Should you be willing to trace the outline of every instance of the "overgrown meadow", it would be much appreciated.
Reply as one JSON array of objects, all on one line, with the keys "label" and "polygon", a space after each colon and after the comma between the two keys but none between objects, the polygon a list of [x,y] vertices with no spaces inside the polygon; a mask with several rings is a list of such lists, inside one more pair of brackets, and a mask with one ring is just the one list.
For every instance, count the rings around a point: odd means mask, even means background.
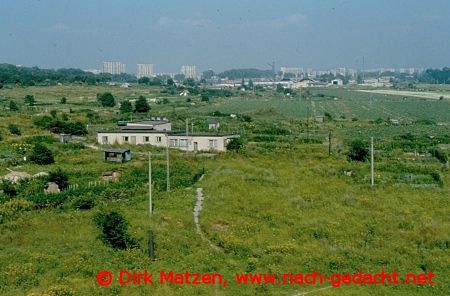
[{"label": "overgrown meadow", "polygon": [[[450,293],[449,268],[450,221],[449,196],[450,101],[362,92],[351,88],[320,88],[297,91],[289,97],[269,90],[254,93],[234,89],[226,92],[199,90],[186,97],[178,95],[183,90],[172,87],[136,86],[131,87],[63,85],[59,86],[5,87],[0,90],[0,174],[4,176],[12,172],[26,172],[30,178],[14,183],[3,180],[0,198],[0,295],[297,295],[312,291],[318,295],[446,295]],[[166,167],[165,150],[144,146],[125,146],[132,151],[132,160],[124,163],[105,162],[101,145],[96,143],[96,129],[114,129],[118,121],[162,116],[169,118],[176,130],[183,130],[187,119],[194,131],[208,131],[207,120],[214,118],[220,121],[220,130],[239,133],[244,144],[239,149],[225,153],[192,153],[170,150],[170,192],[166,187]],[[382,269],[400,274],[433,272],[435,285],[344,285],[330,289],[331,283],[320,285],[236,284],[235,273],[306,273],[316,270],[323,274],[367,272],[376,273]],[[157,273],[161,270],[179,272],[220,273],[227,279],[227,285],[120,285],[116,279],[120,270],[145,271]],[[134,102],[140,95],[152,99],[148,113],[121,112],[118,102]],[[204,200],[200,218],[202,236],[197,233],[193,215],[197,188],[203,188]],[[155,154],[152,160],[153,216],[148,213],[148,151]],[[370,187],[369,137],[374,137],[375,161],[375,185]],[[115,280],[107,287],[98,286],[95,278],[100,270],[110,270]],[[96,95],[111,91],[116,101],[114,107],[101,106]],[[49,180],[61,184],[61,193],[43,193]],[[61,143],[58,134],[62,131],[81,134],[68,143]],[[119,213],[113,228],[105,221],[105,213]],[[36,148],[42,145],[54,160],[36,156]],[[102,176],[107,172],[120,172],[118,182],[108,181]],[[149,230],[153,236],[154,258],[149,257]],[[24,98],[28,95],[35,96],[33,105]]]}]

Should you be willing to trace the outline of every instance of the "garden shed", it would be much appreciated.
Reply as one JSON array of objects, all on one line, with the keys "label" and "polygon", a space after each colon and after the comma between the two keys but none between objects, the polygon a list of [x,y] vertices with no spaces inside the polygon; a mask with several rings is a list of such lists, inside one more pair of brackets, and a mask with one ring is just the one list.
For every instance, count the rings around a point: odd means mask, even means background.
[{"label": "garden shed", "polygon": [[104,160],[106,161],[119,162],[123,162],[131,160],[131,151],[128,149],[120,149],[112,148],[110,149],[105,149],[104,152]]}]

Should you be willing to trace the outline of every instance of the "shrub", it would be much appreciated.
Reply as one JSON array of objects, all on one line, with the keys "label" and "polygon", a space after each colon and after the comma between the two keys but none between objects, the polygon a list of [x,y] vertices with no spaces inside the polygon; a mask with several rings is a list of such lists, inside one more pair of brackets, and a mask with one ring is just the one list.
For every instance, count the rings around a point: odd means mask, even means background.
[{"label": "shrub", "polygon": [[5,222],[8,220],[14,219],[22,212],[31,210],[33,207],[33,203],[24,199],[20,198],[16,198],[8,201],[0,205],[0,224]]},{"label": "shrub", "polygon": [[56,142],[57,140],[52,136],[47,136],[39,135],[37,136],[32,136],[25,139],[25,143],[33,145],[41,144],[45,143],[46,144],[51,144]]},{"label": "shrub", "polygon": [[208,94],[204,93],[202,93],[201,96],[201,101],[204,102],[209,102],[210,99]]},{"label": "shrub", "polygon": [[107,213],[99,213],[94,217],[94,221],[100,229],[101,233],[99,237],[102,241],[110,246],[115,249],[125,249],[138,247],[138,242],[132,237],[128,233],[127,228],[128,224],[124,217],[120,214],[116,212],[112,211]]},{"label": "shrub", "polygon": [[369,154],[369,150],[367,147],[368,145],[364,142],[360,140],[355,140],[350,143],[350,145],[349,150],[347,154],[348,158],[353,161],[364,161],[368,158]]},{"label": "shrub", "polygon": [[60,101],[61,104],[66,104],[67,102],[67,101],[66,97],[62,97]]},{"label": "shrub", "polygon": [[2,190],[4,194],[11,198],[17,195],[17,190],[13,183],[9,181],[5,180],[1,183],[0,190]]},{"label": "shrub", "polygon": [[238,152],[242,147],[243,146],[243,142],[241,138],[232,138],[227,144],[226,146],[227,150],[234,151]]},{"label": "shrub", "polygon": [[90,196],[83,196],[76,199],[75,200],[73,203],[73,207],[78,210],[87,210],[92,209],[95,205],[95,200],[92,196],[88,195]]},{"label": "shrub", "polygon": [[53,153],[50,149],[40,144],[36,144],[33,149],[29,159],[33,162],[37,164],[44,165],[50,164],[55,162],[54,161]]},{"label": "shrub", "polygon": [[19,109],[18,104],[17,106],[16,102],[11,100],[9,104],[9,107],[10,111],[18,111]]},{"label": "shrub", "polygon": [[19,127],[15,124],[9,124],[8,127],[8,129],[11,134],[18,135],[20,136],[21,135],[21,131]]},{"label": "shrub", "polygon": [[430,172],[430,174],[431,178],[432,176],[433,181],[434,181],[439,184],[440,187],[444,186],[443,185],[443,181],[441,176],[438,172],[434,171]]},{"label": "shrub", "polygon": [[24,97],[24,101],[26,105],[27,103],[30,107],[31,106],[35,105],[36,101],[35,100],[34,95],[27,95]]},{"label": "shrub", "polygon": [[332,121],[333,120],[333,116],[330,114],[332,113],[326,112],[325,111],[324,116],[327,121]]},{"label": "shrub", "polygon": [[57,116],[57,111],[58,110],[54,109],[50,111],[50,114],[52,118],[56,118]]},{"label": "shrub", "polygon": [[48,289],[44,295],[53,296],[73,296],[75,295],[75,291],[71,288],[67,286],[63,285],[55,285],[57,286],[52,286]]},{"label": "shrub", "polygon": [[49,182],[53,182],[57,184],[60,190],[62,190],[66,188],[69,184],[68,179],[68,174],[64,171],[62,169],[58,168],[56,171],[50,172],[47,178]]},{"label": "shrub", "polygon": [[440,162],[445,163],[443,164],[447,163],[448,159],[448,155],[443,151],[439,149],[435,148],[434,148],[429,151],[433,157],[437,158]]}]

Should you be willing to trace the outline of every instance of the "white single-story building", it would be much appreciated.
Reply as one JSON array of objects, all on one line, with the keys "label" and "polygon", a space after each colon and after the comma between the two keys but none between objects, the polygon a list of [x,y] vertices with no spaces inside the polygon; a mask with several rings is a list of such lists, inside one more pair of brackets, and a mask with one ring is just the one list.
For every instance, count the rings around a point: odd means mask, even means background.
[{"label": "white single-story building", "polygon": [[215,119],[211,119],[207,121],[208,125],[208,129],[212,129],[216,130],[220,127],[220,123],[219,120]]},{"label": "white single-story building", "polygon": [[181,132],[167,132],[144,129],[119,129],[121,130],[109,131],[97,131],[97,143],[104,145],[122,144],[141,145],[150,145],[158,147],[166,147],[167,145],[171,148],[175,148],[190,151],[226,151],[226,146],[231,139],[240,136],[235,134],[201,133],[188,134]]}]

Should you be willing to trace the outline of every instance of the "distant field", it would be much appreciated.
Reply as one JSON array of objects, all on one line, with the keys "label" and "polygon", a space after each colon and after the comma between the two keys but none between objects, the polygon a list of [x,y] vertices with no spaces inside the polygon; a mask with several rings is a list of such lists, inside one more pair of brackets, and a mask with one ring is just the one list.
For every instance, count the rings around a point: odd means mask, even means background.
[{"label": "distant field", "polygon": [[250,96],[244,99],[240,98],[224,99],[217,100],[213,99],[211,104],[196,109],[196,111],[211,112],[218,110],[222,112],[231,113],[268,111],[288,116],[293,116],[306,117],[309,109],[309,116],[319,115],[323,115],[326,111],[336,118],[342,117],[374,120],[378,118],[400,118],[413,120],[424,119],[430,119],[438,121],[446,122],[450,121],[450,100],[438,101],[431,101],[410,97],[399,101],[398,96],[378,96],[370,97],[368,93],[363,93],[347,90],[320,90],[320,94],[325,93],[326,97],[311,97],[311,99],[303,99],[295,98],[291,99],[269,98],[257,98]]},{"label": "distant field", "polygon": [[450,93],[446,92],[445,93],[429,92],[408,91],[392,90],[387,90],[381,89],[379,90],[358,90],[356,91],[371,93],[375,93],[388,95],[405,96],[417,97],[421,98],[434,99],[438,100],[442,96],[446,99],[450,99]]}]

